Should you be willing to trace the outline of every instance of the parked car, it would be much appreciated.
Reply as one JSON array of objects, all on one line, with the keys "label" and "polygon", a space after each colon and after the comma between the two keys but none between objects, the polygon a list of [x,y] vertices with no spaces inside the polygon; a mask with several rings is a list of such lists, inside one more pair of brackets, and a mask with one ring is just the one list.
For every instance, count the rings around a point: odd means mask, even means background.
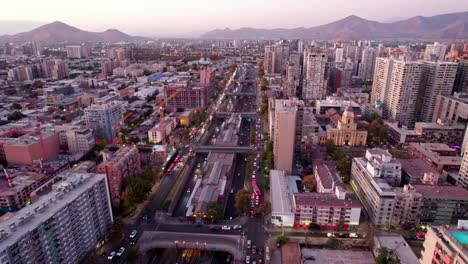
[{"label": "parked car", "polygon": [[137,234],[137,230],[133,230],[129,236],[131,238],[135,238],[135,237]]},{"label": "parked car", "polygon": [[116,256],[118,256],[118,257],[122,256],[125,251],[125,248],[124,247],[120,247],[117,253],[116,252]]},{"label": "parked car", "polygon": [[251,244],[251,240],[247,240],[247,248],[250,249],[252,245]]},{"label": "parked car", "polygon": [[232,228],[233,230],[237,230],[242,229],[242,226],[240,225],[234,225]]},{"label": "parked car", "polygon": [[231,230],[231,227],[227,226],[222,226],[222,230]]},{"label": "parked car", "polygon": [[113,250],[108,257],[109,260],[112,260],[116,254],[115,250],[114,252]]}]

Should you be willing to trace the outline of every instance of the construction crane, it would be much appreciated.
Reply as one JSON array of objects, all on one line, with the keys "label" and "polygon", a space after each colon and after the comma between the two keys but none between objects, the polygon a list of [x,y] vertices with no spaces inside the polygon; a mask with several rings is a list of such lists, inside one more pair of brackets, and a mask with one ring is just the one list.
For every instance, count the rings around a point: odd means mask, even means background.
[{"label": "construction crane", "polygon": [[160,102],[158,106],[160,115],[160,128],[162,140],[162,145],[166,145],[166,139],[165,112],[164,105],[167,103],[181,92],[185,90],[185,88],[177,88],[172,94],[162,101]]},{"label": "construction crane", "polygon": [[126,114],[113,126],[113,127],[116,132],[116,141],[119,143],[121,143],[121,137],[120,133],[121,131],[121,127],[123,123],[124,122],[134,113],[130,112]]},{"label": "construction crane", "polygon": [[37,124],[37,131],[39,138],[41,154],[41,158],[40,163],[41,168],[47,167],[47,157],[46,155],[44,142],[42,134],[41,124],[39,121]]}]

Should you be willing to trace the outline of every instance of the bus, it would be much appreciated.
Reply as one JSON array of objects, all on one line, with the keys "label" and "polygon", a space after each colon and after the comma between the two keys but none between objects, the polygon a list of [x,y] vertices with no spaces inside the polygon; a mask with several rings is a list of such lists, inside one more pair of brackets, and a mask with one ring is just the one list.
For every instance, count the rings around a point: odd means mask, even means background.
[{"label": "bus", "polygon": [[256,196],[260,196],[261,194],[261,192],[259,188],[255,179],[252,179],[252,185],[254,193]]},{"label": "bus", "polygon": [[[163,164],[162,169],[164,172],[168,172],[168,170],[175,161],[175,159],[178,155],[178,151],[176,150],[169,153],[165,163]],[[174,166],[172,166],[171,170],[172,170]]]}]

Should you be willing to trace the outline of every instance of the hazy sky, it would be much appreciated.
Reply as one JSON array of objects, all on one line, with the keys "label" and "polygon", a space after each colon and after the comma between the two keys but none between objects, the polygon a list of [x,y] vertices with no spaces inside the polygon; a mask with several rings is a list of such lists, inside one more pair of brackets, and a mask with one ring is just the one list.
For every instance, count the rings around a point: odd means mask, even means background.
[{"label": "hazy sky", "polygon": [[177,36],[198,33],[218,28],[231,28],[248,27],[269,28],[282,27],[289,28],[302,26],[307,27],[319,25],[337,20],[352,14],[371,20],[383,21],[397,17],[406,18],[418,15],[428,16],[446,13],[468,11],[468,0],[462,0],[80,0],[76,1],[62,0],[23,0],[19,2],[9,0],[1,3],[0,20],[19,20],[51,22],[58,20],[86,30],[97,31],[111,28],[115,28],[134,35],[157,36]]}]

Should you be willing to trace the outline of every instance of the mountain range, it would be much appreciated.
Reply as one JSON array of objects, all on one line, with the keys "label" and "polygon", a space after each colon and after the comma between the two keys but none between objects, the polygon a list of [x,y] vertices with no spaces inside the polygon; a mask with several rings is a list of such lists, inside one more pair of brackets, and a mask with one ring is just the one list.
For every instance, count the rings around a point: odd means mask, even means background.
[{"label": "mountain range", "polygon": [[307,28],[302,27],[289,29],[282,28],[270,29],[246,28],[241,28],[234,30],[228,28],[224,29],[218,29],[205,33],[201,37],[207,39],[275,39],[283,38],[286,39],[311,39],[334,40],[369,39],[408,39],[431,40],[461,40],[468,39],[468,11],[466,12],[452,13],[428,17],[418,16],[403,20],[390,23],[385,23],[364,19],[354,15],[349,16],[343,19],[323,25]]},{"label": "mountain range", "polygon": [[0,43],[8,42],[17,43],[21,43],[33,41],[52,43],[60,43],[64,42],[69,43],[96,42],[110,42],[145,40],[145,38],[131,36],[116,29],[109,29],[103,32],[93,32],[82,30],[58,21],[50,23],[29,31],[12,35],[4,35],[0,36]]}]

